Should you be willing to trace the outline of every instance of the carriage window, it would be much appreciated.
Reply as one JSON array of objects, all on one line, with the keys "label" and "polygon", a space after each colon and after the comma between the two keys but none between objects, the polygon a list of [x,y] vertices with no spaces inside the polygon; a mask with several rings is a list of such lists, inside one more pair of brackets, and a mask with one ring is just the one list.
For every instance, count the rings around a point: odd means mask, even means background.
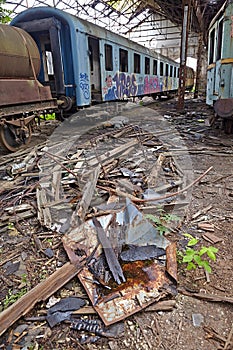
[{"label": "carriage window", "polygon": [[157,75],[158,65],[157,60],[153,60],[153,75]]},{"label": "carriage window", "polygon": [[170,66],[170,77],[174,76],[173,75],[173,66]]},{"label": "carriage window", "polygon": [[123,49],[120,49],[119,52],[119,57],[120,65],[119,70],[122,72],[128,72],[128,51]]},{"label": "carriage window", "polygon": [[160,62],[160,76],[163,76],[164,67],[164,63],[162,62]]},{"label": "carriage window", "polygon": [[46,60],[47,64],[47,67],[48,75],[54,75],[53,61],[52,56],[52,52],[50,51],[45,51]]},{"label": "carriage window", "polygon": [[165,75],[168,76],[169,72],[169,66],[170,65],[166,64],[166,70]]},{"label": "carriage window", "polygon": [[145,58],[145,74],[150,74],[150,58],[146,57]]},{"label": "carriage window", "polygon": [[177,77],[177,67],[174,67],[174,77]]},{"label": "carriage window", "polygon": [[178,68],[177,73],[178,79],[180,76],[180,68]]},{"label": "carriage window", "polygon": [[134,54],[134,73],[140,73],[141,69],[140,68],[140,55],[135,53]]},{"label": "carriage window", "polygon": [[209,46],[209,64],[213,63],[214,59],[215,42],[215,29],[213,29],[210,35]]},{"label": "carriage window", "polygon": [[106,44],[104,45],[105,49],[105,69],[108,71],[112,71],[113,69],[113,63],[112,46],[107,44]]},{"label": "carriage window", "polygon": [[222,59],[221,58],[222,45],[223,33],[223,21],[222,19],[219,23],[218,32],[218,38],[217,49],[217,53],[216,60]]}]

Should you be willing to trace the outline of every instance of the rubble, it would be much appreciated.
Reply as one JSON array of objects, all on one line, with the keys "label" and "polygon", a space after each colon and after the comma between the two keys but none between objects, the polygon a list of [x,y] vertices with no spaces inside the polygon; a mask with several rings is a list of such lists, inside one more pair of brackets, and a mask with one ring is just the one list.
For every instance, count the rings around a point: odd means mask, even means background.
[{"label": "rubble", "polygon": [[[30,290],[15,303],[0,314],[0,334],[4,333],[14,322],[27,313],[40,301],[44,301],[77,275],[89,299],[88,306],[82,299],[80,310],[78,306],[52,312],[52,307],[45,318],[51,327],[65,320],[71,322],[72,330],[94,332],[94,338],[84,337],[81,343],[96,341],[100,336],[108,337],[119,336],[123,330],[114,333],[110,327],[141,310],[155,310],[157,305],[177,296],[177,277],[176,244],[160,233],[154,224],[144,214],[159,215],[161,208],[168,213],[182,213],[189,200],[189,190],[203,179],[212,169],[212,166],[193,180],[190,174],[190,169],[179,162],[179,151],[184,156],[186,150],[176,143],[176,137],[170,129],[170,139],[163,142],[164,131],[151,132],[145,124],[132,123],[132,116],[122,117],[125,112],[135,114],[127,104],[120,111],[120,118],[114,117],[114,107],[109,106],[109,112],[101,114],[97,106],[93,110],[98,116],[98,123],[86,133],[84,131],[90,117],[84,112],[70,121],[68,127],[60,133],[61,140],[53,138],[45,145],[38,146],[29,152],[17,152],[12,165],[12,156],[7,156],[0,165],[1,181],[5,183],[1,191],[1,233],[10,229],[9,223],[20,233],[23,229],[21,224],[27,219],[37,219],[46,232],[57,236],[57,245],[63,246],[66,253],[66,263],[54,272],[42,282]],[[54,247],[46,247],[41,244],[41,237],[35,233],[34,238],[36,249],[49,259],[53,259],[56,254]],[[204,236],[211,241],[217,238],[208,234],[215,230],[210,222],[200,222],[198,228],[207,231]],[[86,314],[95,314],[98,321],[96,325],[88,319],[76,318]],[[70,136],[70,126],[81,125],[77,136]],[[193,215],[193,220],[208,212],[212,206],[207,207]],[[14,259],[17,254],[9,258],[12,274],[17,267]],[[222,301],[231,302],[231,298]],[[177,229],[173,224],[171,230]]]}]

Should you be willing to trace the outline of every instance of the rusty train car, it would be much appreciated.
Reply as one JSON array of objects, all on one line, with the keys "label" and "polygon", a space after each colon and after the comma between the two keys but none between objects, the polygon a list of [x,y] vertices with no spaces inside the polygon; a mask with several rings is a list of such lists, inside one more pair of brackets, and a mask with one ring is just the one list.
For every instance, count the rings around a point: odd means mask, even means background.
[{"label": "rusty train car", "polygon": [[[44,109],[56,108],[56,100],[61,110],[70,113],[78,108],[88,106],[94,103],[126,99],[132,97],[150,95],[154,97],[166,95],[177,92],[179,76],[179,63],[148,49],[117,34],[57,9],[49,7],[39,7],[26,10],[15,17],[10,26],[1,26],[2,34],[0,41],[5,41],[5,49],[0,48],[0,67],[5,66],[8,61],[7,71],[0,68],[0,116],[1,123],[0,140],[8,150],[17,150],[17,144],[29,139],[31,121],[34,115]],[[191,89],[193,85],[194,74],[192,69],[187,67],[187,89]],[[23,112],[20,118],[18,111]],[[13,44],[9,44],[12,40]]]},{"label": "rusty train car", "polygon": [[15,151],[21,145],[29,142],[31,137],[31,125],[37,113],[46,110],[54,109],[56,106],[56,102],[52,97],[50,88],[42,85],[37,78],[40,68],[40,55],[37,46],[31,36],[21,29],[5,25],[0,25],[0,140],[4,147],[11,151]]},{"label": "rusty train car", "polygon": [[233,133],[233,48],[233,0],[227,0],[211,22],[209,27],[208,36],[208,56],[207,79],[207,86],[206,103],[214,108],[217,117],[223,118],[223,126],[226,133]]}]

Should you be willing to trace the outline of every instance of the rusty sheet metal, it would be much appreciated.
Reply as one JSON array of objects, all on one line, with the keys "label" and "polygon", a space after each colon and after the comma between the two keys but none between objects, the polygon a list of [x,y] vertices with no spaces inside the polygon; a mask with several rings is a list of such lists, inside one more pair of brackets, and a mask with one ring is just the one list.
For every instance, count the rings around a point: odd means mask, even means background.
[{"label": "rusty sheet metal", "polygon": [[15,79],[0,79],[0,107],[3,106],[13,105],[26,103],[30,103],[40,101],[52,100],[52,96],[49,87],[43,87],[37,80]]},{"label": "rusty sheet metal", "polygon": [[[132,243],[141,246],[156,242],[156,247],[166,249],[165,261],[161,260],[152,259],[132,261],[123,261],[119,259],[126,281],[118,285],[112,277],[106,281],[99,279],[87,265],[78,276],[88,295],[96,311],[107,326],[119,321],[141,310],[152,303],[161,299],[168,295],[176,294],[176,246],[158,233],[154,226],[147,220],[131,202],[128,202],[124,209],[119,211],[116,221],[124,233],[124,237],[121,236],[118,241],[118,247],[114,247],[117,251],[117,248]],[[63,244],[71,260],[75,263],[81,259],[89,257],[89,261],[92,259],[96,261],[100,259],[103,249],[99,243],[96,231],[91,220],[84,223],[67,234],[63,236]],[[113,218],[112,214],[98,218],[107,235],[111,232],[110,228]],[[132,234],[134,232],[137,239],[135,240]]]},{"label": "rusty sheet metal", "polygon": [[148,261],[139,261],[135,262],[131,262],[123,265],[123,271],[126,276],[127,280],[126,282],[115,288],[113,287],[111,291],[106,295],[100,296],[99,292],[94,284],[92,283],[93,277],[86,267],[79,273],[79,278],[85,289],[95,309],[105,324],[107,326],[124,319],[129,316],[139,311],[169,294],[166,289],[162,290],[164,288],[168,286],[171,282],[165,273],[166,269],[154,261],[151,261],[149,266]]}]

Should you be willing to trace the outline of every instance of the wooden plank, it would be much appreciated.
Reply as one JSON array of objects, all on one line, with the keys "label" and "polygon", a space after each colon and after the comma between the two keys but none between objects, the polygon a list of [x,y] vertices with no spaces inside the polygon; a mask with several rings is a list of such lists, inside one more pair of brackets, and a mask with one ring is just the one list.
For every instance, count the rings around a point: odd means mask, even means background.
[{"label": "wooden plank", "polygon": [[214,294],[200,293],[194,293],[186,291],[184,288],[178,288],[178,292],[184,295],[197,298],[205,301],[214,302],[221,302],[226,303],[233,304],[233,297],[223,296]]},{"label": "wooden plank", "polygon": [[52,172],[52,185],[51,183],[52,188],[52,192],[54,200],[57,201],[60,199],[60,191],[61,183],[60,185],[61,179],[61,168],[58,164],[57,166],[55,166]]},{"label": "wooden plank", "polygon": [[41,224],[49,228],[51,227],[52,221],[52,220],[49,208],[46,206],[48,202],[47,199],[46,192],[44,188],[37,188],[37,196],[38,214],[38,218]]},{"label": "wooden plank", "polygon": [[181,180],[176,180],[175,182],[174,180],[172,184],[166,184],[159,187],[156,187],[155,190],[157,193],[168,191],[169,191],[169,190],[174,188],[177,187],[183,183],[183,181]]},{"label": "wooden plank", "polygon": [[148,186],[149,187],[154,187],[156,186],[159,172],[161,169],[162,165],[166,158],[161,154],[160,154],[156,162],[150,171],[150,173],[147,180]]},{"label": "wooden plank", "polygon": [[138,144],[138,140],[133,140],[131,141],[113,149],[113,150],[106,152],[106,153],[92,159],[88,161],[88,165],[91,166],[95,166],[100,163],[103,163],[126,151],[129,148]]},{"label": "wooden plank", "polygon": [[21,213],[18,213],[14,215],[4,215],[1,217],[0,226],[0,227],[4,226],[8,224],[8,222],[12,222],[13,223],[28,219],[35,216],[37,214],[32,210],[28,210]]},{"label": "wooden plank", "polygon": [[100,163],[90,174],[89,179],[85,185],[83,190],[83,194],[81,199],[73,215],[72,216],[72,225],[75,222],[77,217],[82,218],[80,219],[84,221],[85,216],[90,205],[94,192],[96,188],[96,184],[99,176],[100,170]]},{"label": "wooden plank", "polygon": [[37,302],[45,300],[53,294],[74,277],[81,269],[83,265],[76,266],[68,262],[56,271],[50,276],[28,292],[12,305],[7,308],[7,309],[0,313],[0,336],[12,325],[21,317],[31,310]]}]

